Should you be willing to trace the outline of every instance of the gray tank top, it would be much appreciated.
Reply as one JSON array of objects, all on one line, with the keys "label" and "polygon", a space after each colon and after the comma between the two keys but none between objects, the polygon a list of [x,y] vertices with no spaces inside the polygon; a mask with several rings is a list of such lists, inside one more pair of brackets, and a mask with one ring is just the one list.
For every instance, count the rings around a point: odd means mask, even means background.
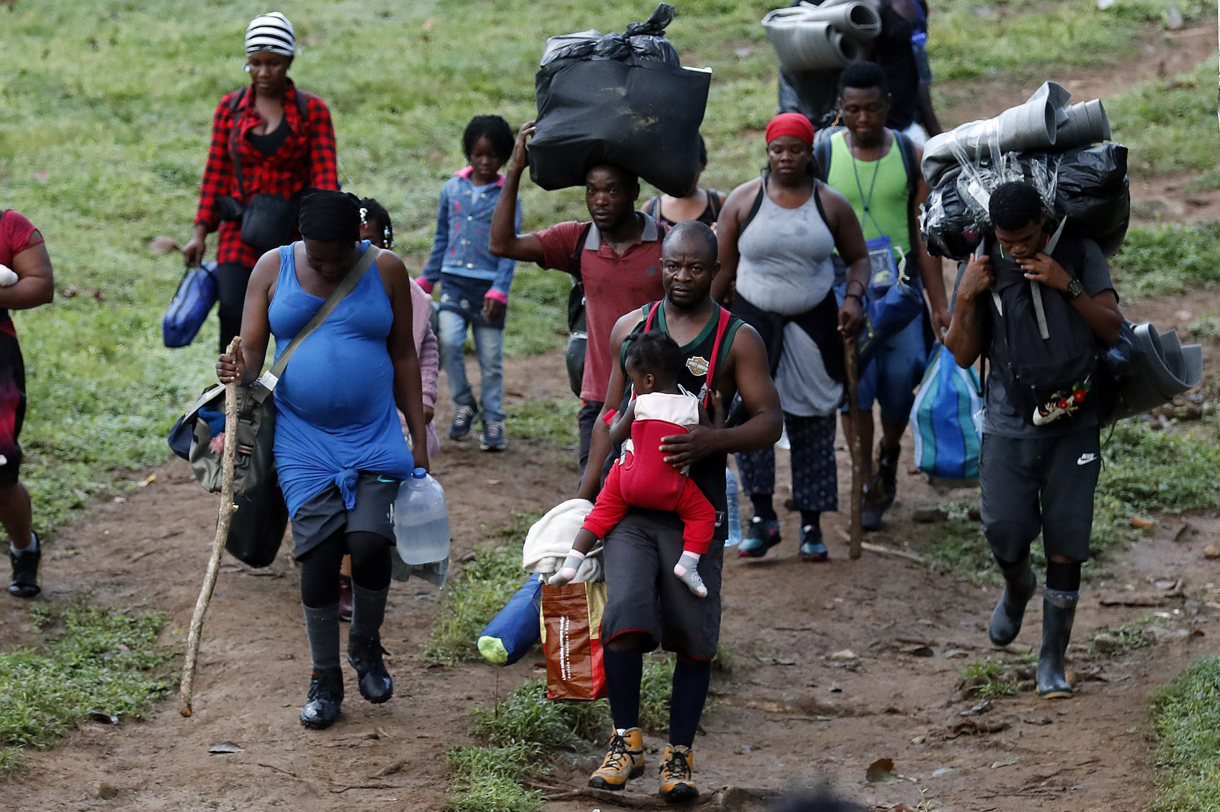
[{"label": "gray tank top", "polygon": [[835,246],[833,236],[821,215],[815,198],[817,185],[806,203],[795,209],[782,208],[766,194],[764,177],[764,193],[758,213],[738,237],[739,260],[735,290],[752,304],[765,311],[783,315],[794,315],[808,311],[821,302],[831,289],[834,279],[833,263],[830,258]]}]

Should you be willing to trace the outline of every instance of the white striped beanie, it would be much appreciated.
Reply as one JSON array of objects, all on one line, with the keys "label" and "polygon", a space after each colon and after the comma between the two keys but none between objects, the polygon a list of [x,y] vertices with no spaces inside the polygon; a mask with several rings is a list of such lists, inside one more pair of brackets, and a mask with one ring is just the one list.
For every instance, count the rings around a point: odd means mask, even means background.
[{"label": "white striped beanie", "polygon": [[245,35],[246,55],[265,50],[292,57],[296,54],[294,30],[291,22],[281,12],[270,12],[255,18],[250,22]]}]

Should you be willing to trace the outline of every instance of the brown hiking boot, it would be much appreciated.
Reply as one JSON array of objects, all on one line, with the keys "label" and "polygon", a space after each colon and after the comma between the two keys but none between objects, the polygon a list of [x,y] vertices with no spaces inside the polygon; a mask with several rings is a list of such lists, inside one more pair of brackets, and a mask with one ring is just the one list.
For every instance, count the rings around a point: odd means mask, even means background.
[{"label": "brown hiking boot", "polygon": [[589,787],[615,791],[623,789],[629,779],[636,778],[643,774],[644,766],[642,733],[638,726],[623,730],[615,730],[610,740],[608,751],[601,767],[592,774],[588,782]]},{"label": "brown hiking boot", "polygon": [[693,754],[690,747],[667,745],[662,754],[660,768],[660,796],[669,803],[690,801],[698,796],[698,790],[693,779]]}]

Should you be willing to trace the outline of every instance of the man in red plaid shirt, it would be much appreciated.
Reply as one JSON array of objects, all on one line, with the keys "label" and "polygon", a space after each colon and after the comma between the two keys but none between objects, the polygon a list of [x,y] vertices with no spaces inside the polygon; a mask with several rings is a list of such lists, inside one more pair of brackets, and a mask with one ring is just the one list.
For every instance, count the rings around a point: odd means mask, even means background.
[{"label": "man in red plaid shirt", "polygon": [[[294,200],[305,188],[338,189],[336,146],[331,117],[325,104],[316,97],[297,90],[287,74],[296,52],[292,24],[280,13],[270,13],[252,20],[246,34],[247,70],[251,75],[251,85],[224,95],[217,107],[212,123],[212,136],[201,187],[193,237],[183,248],[184,259],[189,268],[200,264],[204,256],[207,234],[218,230],[217,273],[219,291],[220,349],[223,353],[232,337],[239,333],[246,286],[252,268],[263,251],[272,246],[252,246],[242,241],[241,208],[259,193]],[[294,214],[284,224],[283,243],[299,237]]]}]

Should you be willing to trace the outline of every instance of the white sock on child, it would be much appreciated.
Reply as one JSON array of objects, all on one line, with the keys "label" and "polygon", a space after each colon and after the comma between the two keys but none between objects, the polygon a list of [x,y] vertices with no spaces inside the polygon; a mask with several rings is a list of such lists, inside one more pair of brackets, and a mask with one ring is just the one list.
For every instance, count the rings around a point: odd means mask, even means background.
[{"label": "white sock on child", "polygon": [[572,581],[575,577],[581,565],[586,557],[585,554],[575,550],[571,550],[560,569],[549,579],[547,583],[552,586],[562,586]]},{"label": "white sock on child", "polygon": [[674,574],[696,595],[701,598],[707,596],[708,591],[697,570],[698,565],[701,555],[684,550],[677,563],[674,567]]}]

